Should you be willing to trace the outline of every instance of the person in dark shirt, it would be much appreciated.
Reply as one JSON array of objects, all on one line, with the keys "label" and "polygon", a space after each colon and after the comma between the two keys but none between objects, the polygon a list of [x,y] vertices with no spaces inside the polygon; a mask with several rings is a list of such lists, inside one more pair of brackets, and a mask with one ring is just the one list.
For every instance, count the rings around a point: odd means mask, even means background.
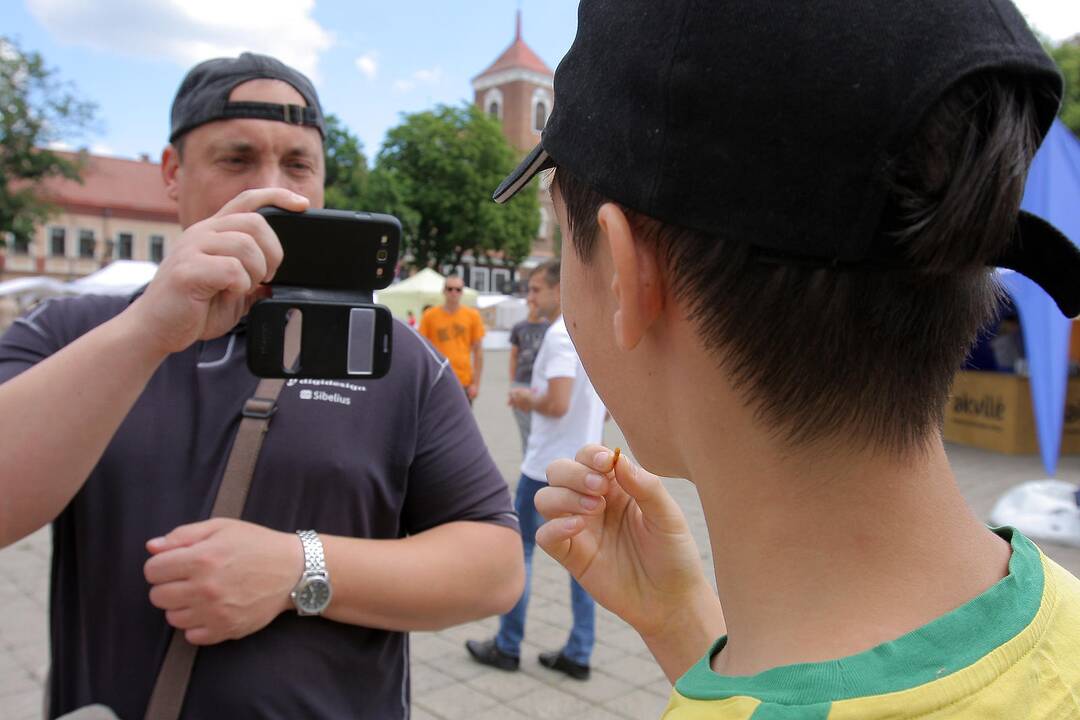
[{"label": "person in dark shirt", "polygon": [[[509,362],[510,366],[511,388],[529,388],[531,384],[533,365],[545,333],[550,324],[538,311],[535,298],[531,292],[526,299],[529,313],[527,319],[517,323],[512,327],[509,340],[511,346]],[[523,454],[525,452],[530,428],[530,413],[510,405],[518,426],[521,437]]]},{"label": "person in dark shirt", "polygon": [[[174,627],[200,647],[183,708],[185,718],[406,718],[409,711],[407,631],[438,628],[507,611],[523,589],[522,548],[510,499],[449,366],[415,331],[395,322],[391,372],[378,381],[289,380],[282,391],[255,469],[242,519],[208,519],[244,405],[258,383],[246,367],[243,317],[281,261],[282,246],[256,209],[270,204],[295,212],[323,205],[324,167],[321,108],[308,79],[270,57],[246,55],[203,63],[189,72],[174,101],[170,142],[162,157],[162,173],[169,195],[176,200],[184,232],[148,287],[131,298],[91,297],[50,301],[17,321],[0,340],[0,547],[53,523],[50,718],[95,702],[126,718],[142,717]],[[290,595],[304,571],[309,542],[322,544],[333,590],[329,604],[312,618],[297,614]]]}]

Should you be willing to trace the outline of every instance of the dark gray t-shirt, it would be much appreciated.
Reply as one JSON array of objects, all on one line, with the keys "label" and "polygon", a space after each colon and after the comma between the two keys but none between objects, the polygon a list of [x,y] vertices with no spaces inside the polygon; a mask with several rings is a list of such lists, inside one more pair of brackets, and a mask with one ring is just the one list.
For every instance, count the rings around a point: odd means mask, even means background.
[{"label": "dark gray t-shirt", "polygon": [[544,321],[532,322],[526,320],[513,325],[510,336],[510,343],[518,348],[516,371],[513,381],[519,383],[529,384],[531,380],[532,370],[536,355],[541,345],[544,335],[550,324]]},{"label": "dark gray t-shirt", "polygon": [[[239,411],[258,383],[246,367],[243,326],[232,333],[170,356],[155,373],[82,488],[54,523],[50,620],[53,677],[50,695],[53,716],[96,701],[111,707],[125,720],[141,718],[171,634],[162,612],[150,604],[143,570],[146,540],[208,516],[239,421]],[[291,381],[284,387],[257,464],[243,519],[282,531],[312,528],[322,533],[363,538],[402,538],[450,521],[473,520],[517,527],[506,485],[488,453],[466,401],[448,365],[413,330],[395,322],[392,370],[377,381]],[[250,637],[199,649],[184,709],[183,718],[402,718],[409,702],[407,635],[287,613]],[[0,382],[4,382],[126,308],[128,298],[89,297],[50,301],[16,322],[0,340]]]}]

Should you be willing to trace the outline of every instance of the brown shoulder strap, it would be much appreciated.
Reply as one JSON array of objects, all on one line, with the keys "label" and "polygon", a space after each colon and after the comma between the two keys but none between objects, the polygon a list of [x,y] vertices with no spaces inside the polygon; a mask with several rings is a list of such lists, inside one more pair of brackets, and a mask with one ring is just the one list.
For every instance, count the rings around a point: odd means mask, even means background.
[{"label": "brown shoulder strap", "polygon": [[[246,401],[241,420],[210,517],[239,518],[243,510],[257,459],[271,418],[276,409],[276,401],[284,383],[283,379],[262,379],[252,397]],[[186,641],[183,633],[174,629],[165,658],[155,683],[145,715],[145,720],[179,720],[196,653],[197,648]]]}]

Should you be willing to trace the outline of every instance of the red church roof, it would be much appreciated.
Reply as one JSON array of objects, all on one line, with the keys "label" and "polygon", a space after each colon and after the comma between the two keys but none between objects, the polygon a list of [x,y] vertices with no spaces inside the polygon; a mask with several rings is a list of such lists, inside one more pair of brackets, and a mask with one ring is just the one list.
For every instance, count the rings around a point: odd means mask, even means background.
[{"label": "red church roof", "polygon": [[[84,183],[58,178],[50,178],[43,183],[43,193],[53,202],[72,211],[88,212],[110,210],[114,215],[177,222],[177,204],[167,196],[159,164],[145,160],[132,160],[88,154],[81,173]],[[70,153],[58,153],[72,159],[77,159],[77,155]]]},{"label": "red church roof", "polygon": [[504,70],[515,69],[523,69],[547,75],[554,76],[553,72],[544,62],[522,39],[521,26],[521,15],[518,11],[514,41],[499,57],[495,62],[473,79],[478,79]]}]

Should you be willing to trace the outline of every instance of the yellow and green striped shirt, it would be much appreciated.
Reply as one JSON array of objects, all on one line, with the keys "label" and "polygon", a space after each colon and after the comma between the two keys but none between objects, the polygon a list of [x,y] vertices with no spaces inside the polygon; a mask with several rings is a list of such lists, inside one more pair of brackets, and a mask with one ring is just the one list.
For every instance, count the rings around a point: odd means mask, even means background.
[{"label": "yellow and green striped shirt", "polygon": [[949,718],[1066,720],[1080,717],[1080,581],[1045,556],[1021,533],[1008,528],[996,531],[1013,545],[1008,575],[986,592],[922,628],[860,654],[836,660],[779,667],[751,677],[725,677],[712,672],[709,661],[724,646],[724,638],[676,684],[663,720],[871,720],[877,718],[913,718],[940,720]]}]

